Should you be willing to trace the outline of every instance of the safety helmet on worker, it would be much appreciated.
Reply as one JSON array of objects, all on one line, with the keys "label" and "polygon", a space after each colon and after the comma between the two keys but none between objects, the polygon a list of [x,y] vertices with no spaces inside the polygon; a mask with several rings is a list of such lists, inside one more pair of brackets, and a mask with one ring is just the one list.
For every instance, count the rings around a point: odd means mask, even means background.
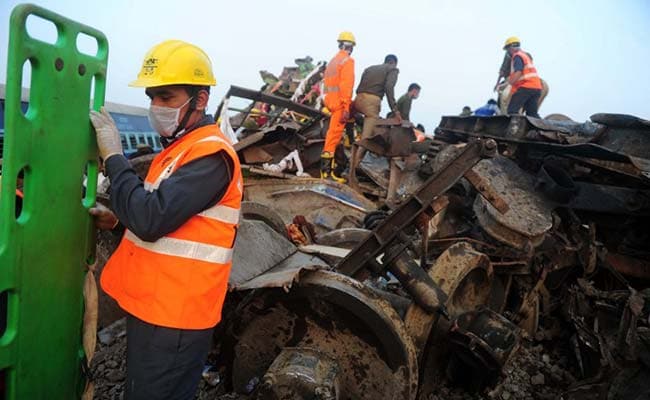
[{"label": "safety helmet on worker", "polygon": [[507,48],[512,45],[516,45],[518,47],[520,44],[520,40],[519,38],[515,36],[510,36],[512,37],[507,38],[504,45],[503,49],[505,50]]},{"label": "safety helmet on worker", "polygon": [[339,34],[337,41],[340,42],[349,42],[356,46],[356,41],[355,37],[352,32],[348,31],[344,31]]},{"label": "safety helmet on worker", "polygon": [[217,85],[213,74],[211,61],[206,53],[198,47],[189,43],[178,40],[167,40],[156,45],[147,52],[136,80],[132,81],[129,86],[146,88],[175,85],[212,86]]}]

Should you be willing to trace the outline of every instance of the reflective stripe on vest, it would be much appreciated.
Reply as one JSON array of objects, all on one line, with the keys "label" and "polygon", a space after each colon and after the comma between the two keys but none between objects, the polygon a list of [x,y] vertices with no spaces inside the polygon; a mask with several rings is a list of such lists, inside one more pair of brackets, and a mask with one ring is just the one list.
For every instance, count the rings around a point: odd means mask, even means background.
[{"label": "reflective stripe on vest", "polygon": [[142,240],[130,231],[128,229],[125,233],[125,238],[132,242],[136,246],[155,253],[174,256],[213,263],[226,264],[232,260],[233,249],[197,242],[167,237],[160,238],[154,242],[147,242]]},{"label": "reflective stripe on vest", "polygon": [[235,225],[239,223],[240,214],[240,210],[236,209],[223,205],[217,205],[219,204],[207,209],[196,215]]},{"label": "reflective stripe on vest", "polygon": [[338,86],[324,86],[324,93],[338,92],[340,90]]},{"label": "reflective stripe on vest", "polygon": [[[338,77],[339,68],[350,59],[349,55],[338,59],[338,53],[328,64],[326,69],[324,73],[324,81],[333,79]],[[336,85],[327,85],[327,83],[324,87],[324,93],[328,93],[337,92],[341,89]]]},{"label": "reflective stripe on vest", "polygon": [[[146,191],[152,192],[158,188],[163,180],[167,179],[175,170],[175,166],[185,153],[185,151],[183,151],[170,163],[156,179],[153,184],[149,182],[144,181],[144,187]],[[222,139],[216,136],[212,136],[199,140],[197,143],[213,141],[223,143],[229,145],[229,143]]]},{"label": "reflective stripe on vest", "polygon": [[332,78],[338,75],[338,68],[347,62],[350,58],[349,56],[344,57],[339,59],[335,56],[328,64],[324,73],[324,78]]},{"label": "reflective stripe on vest", "polygon": [[528,73],[521,75],[521,77],[517,80],[523,80],[538,77],[540,76],[535,72],[530,72],[532,73]]}]

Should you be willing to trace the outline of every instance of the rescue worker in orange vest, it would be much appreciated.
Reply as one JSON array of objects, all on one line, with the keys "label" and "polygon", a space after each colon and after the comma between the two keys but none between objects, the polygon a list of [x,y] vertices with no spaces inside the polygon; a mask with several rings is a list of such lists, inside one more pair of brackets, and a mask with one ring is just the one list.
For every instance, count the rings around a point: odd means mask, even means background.
[{"label": "rescue worker in orange vest", "polygon": [[350,56],[356,43],[354,35],[348,31],[340,33],[338,40],[339,51],[328,64],[324,74],[324,105],[330,110],[331,115],[321,158],[321,178],[334,180],[340,183],[345,183],[345,179],[336,175],[336,164],[334,158],[335,150],[341,140],[347,122],[350,116],[350,108],[354,84],[354,59]]},{"label": "rescue worker in orange vest", "polygon": [[539,101],[542,91],[542,84],[539,76],[530,56],[520,48],[520,39],[514,36],[507,39],[504,45],[504,49],[510,54],[511,58],[510,74],[507,81],[512,87],[511,91],[512,95],[507,112],[509,114],[516,114],[523,107],[526,115],[533,117],[540,118],[538,113]]},{"label": "rescue worker in orange vest", "polygon": [[159,134],[164,148],[154,159],[144,181],[139,178],[123,155],[119,133],[112,118],[104,108],[99,112],[91,111],[90,118],[96,132],[98,147],[111,183],[111,212],[104,208],[94,208],[90,211],[100,225],[111,228],[120,222],[126,229],[120,244],[105,266],[101,276],[101,286],[127,313],[127,361],[125,399],[193,399],[210,346],[213,329],[220,320],[230,272],[233,249],[239,218],[243,187],[238,157],[231,144],[206,111],[211,86],[216,84],[209,56],[198,47],[178,40],[168,40],[153,47],[145,56],[140,73],[130,86],[143,88],[150,99],[149,122]]}]

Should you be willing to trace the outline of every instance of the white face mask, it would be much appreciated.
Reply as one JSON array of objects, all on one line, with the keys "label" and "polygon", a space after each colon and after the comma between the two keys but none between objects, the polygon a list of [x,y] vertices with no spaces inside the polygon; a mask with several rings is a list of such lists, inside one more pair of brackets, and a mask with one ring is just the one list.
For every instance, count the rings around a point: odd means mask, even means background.
[{"label": "white face mask", "polygon": [[177,108],[152,105],[149,107],[148,118],[149,122],[154,130],[164,137],[170,137],[173,135],[179,124],[179,118],[181,109],[191,101],[192,97],[190,97],[186,102]]}]

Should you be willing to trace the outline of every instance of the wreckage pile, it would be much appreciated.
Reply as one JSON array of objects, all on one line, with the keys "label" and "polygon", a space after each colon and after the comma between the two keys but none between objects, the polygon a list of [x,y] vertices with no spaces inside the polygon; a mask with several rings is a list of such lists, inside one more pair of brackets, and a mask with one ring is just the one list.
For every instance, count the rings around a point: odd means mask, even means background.
[{"label": "wreckage pile", "polygon": [[[317,168],[328,117],[315,107],[317,99],[301,105],[300,96],[318,87],[319,66],[299,76],[271,82],[261,91],[232,87],[217,112],[223,130],[232,136],[246,174],[241,226],[237,238],[229,293],[200,398],[265,398],[372,399],[380,398],[419,399],[465,398],[542,399],[642,398],[650,393],[650,250],[650,122],[629,116],[598,113],[585,123],[513,116],[483,117],[443,117],[433,137],[416,144],[412,126],[385,120],[376,127],[375,137],[354,143],[369,150],[350,186],[308,177]],[[123,339],[104,342],[97,368],[103,364],[98,386],[103,398],[114,398],[121,376],[109,370],[122,368]],[[252,102],[232,117],[228,114],[231,97],[241,97]],[[105,299],[106,315],[119,318]],[[105,235],[102,243],[110,248],[116,240]],[[147,160],[135,160],[141,170],[146,170]],[[351,124],[349,138],[354,141],[355,124]]]}]

